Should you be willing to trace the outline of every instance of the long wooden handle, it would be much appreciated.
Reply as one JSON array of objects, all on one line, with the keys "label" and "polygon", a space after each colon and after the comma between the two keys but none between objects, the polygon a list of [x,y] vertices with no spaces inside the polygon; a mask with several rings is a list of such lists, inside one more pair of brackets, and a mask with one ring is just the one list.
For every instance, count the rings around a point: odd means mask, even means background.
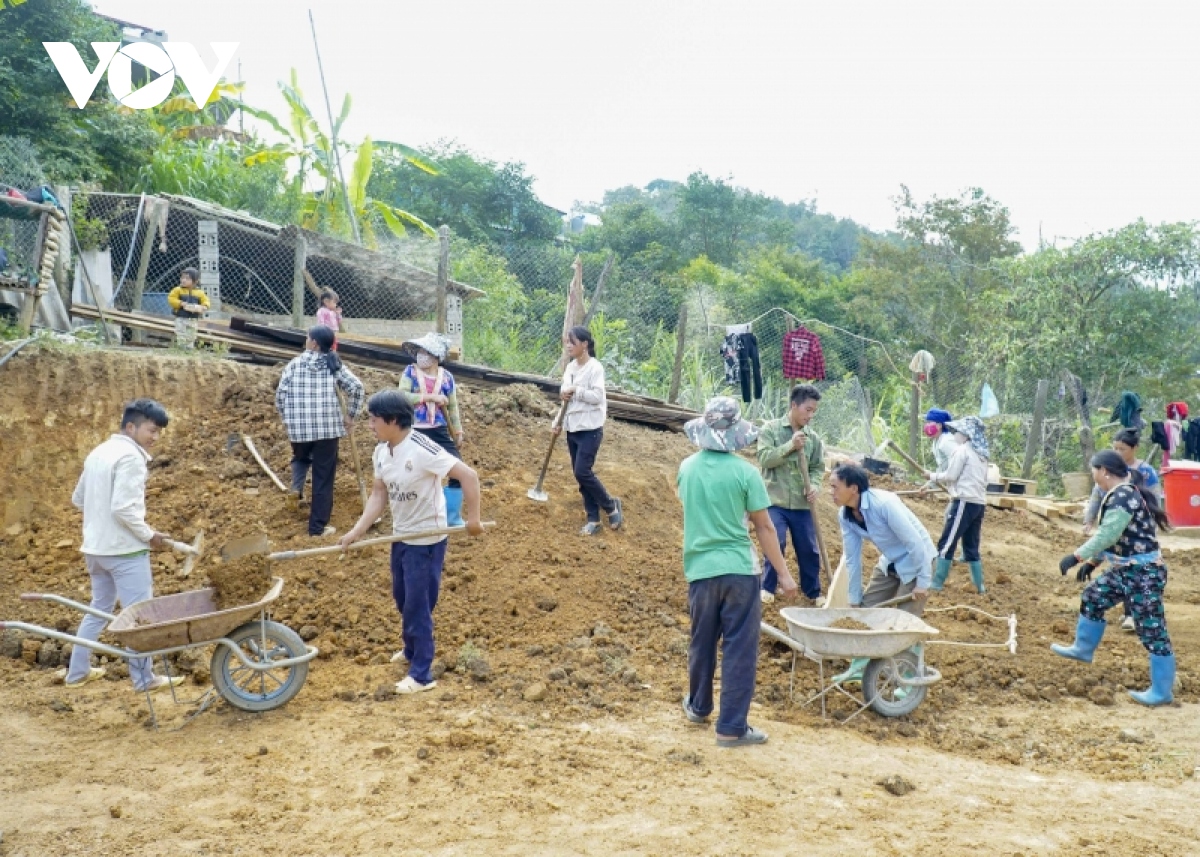
[{"label": "long wooden handle", "polygon": [[[817,540],[820,562],[825,573],[827,587],[832,581],[832,574],[830,570],[828,554],[821,531],[818,513],[818,502],[810,503],[813,525]],[[802,466],[801,472],[806,496],[809,492],[811,485],[807,469]]]},{"label": "long wooden handle", "polygon": [[[368,493],[365,483],[358,453],[354,420],[350,420],[349,431],[349,437],[351,448],[351,455],[356,477],[360,491],[360,497],[365,509],[368,497]],[[339,403],[343,413],[348,417],[348,409],[343,392],[340,388],[335,388]]]},{"label": "long wooden handle", "polygon": [[889,439],[886,444],[900,455],[909,465],[919,473],[924,474],[926,470],[918,462],[899,447],[893,440]]},{"label": "long wooden handle", "polygon": [[541,467],[540,473],[534,490],[538,492],[542,491],[544,479],[547,473],[553,450],[561,430],[561,424],[568,402],[564,400],[560,406],[551,427],[560,426],[560,431],[553,434]]},{"label": "long wooden handle", "polygon": [[266,463],[257,450],[252,439],[246,433],[241,433],[240,438],[260,466],[268,475],[281,491],[286,492],[288,489]]},{"label": "long wooden handle", "polygon": [[[287,560],[333,553],[340,553],[347,550],[392,543],[405,540],[425,538],[440,535],[453,535],[466,532],[466,526],[458,526],[408,533],[395,534],[355,542],[345,548],[339,545],[293,551],[287,551],[272,553],[267,556],[267,560]],[[495,521],[489,521],[481,523],[485,529],[495,527]]]}]

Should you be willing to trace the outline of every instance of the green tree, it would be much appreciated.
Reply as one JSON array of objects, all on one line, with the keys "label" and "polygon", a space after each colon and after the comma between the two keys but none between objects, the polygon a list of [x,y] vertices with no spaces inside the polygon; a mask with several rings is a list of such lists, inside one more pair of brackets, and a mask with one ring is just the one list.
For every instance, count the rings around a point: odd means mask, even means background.
[{"label": "green tree", "polygon": [[78,109],[43,46],[43,41],[70,41],[84,58],[93,57],[90,41],[120,41],[117,27],[93,14],[88,6],[75,0],[39,0],[3,10],[0,20],[0,129],[28,137],[36,148],[42,168],[53,181],[98,181],[111,190],[127,190],[157,142],[149,118],[143,112],[122,110],[116,102],[106,97],[107,88],[101,84],[84,110]]},{"label": "green tree", "polygon": [[437,164],[437,171],[433,174],[410,159],[390,153],[383,155],[371,179],[369,190],[372,196],[394,205],[403,205],[428,222],[449,225],[456,235],[482,241],[552,240],[562,231],[559,214],[538,199],[532,188],[533,180],[521,163],[499,164],[473,154],[457,143],[443,143],[421,152],[428,162]]}]

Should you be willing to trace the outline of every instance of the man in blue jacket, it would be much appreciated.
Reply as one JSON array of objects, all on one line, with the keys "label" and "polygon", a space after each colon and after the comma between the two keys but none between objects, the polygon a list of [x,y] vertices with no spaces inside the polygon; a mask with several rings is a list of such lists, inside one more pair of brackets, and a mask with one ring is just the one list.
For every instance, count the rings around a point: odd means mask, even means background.
[{"label": "man in blue jacket", "polygon": [[[849,600],[852,607],[870,607],[910,593],[913,599],[898,607],[917,616],[922,615],[932,578],[932,563],[938,554],[929,533],[908,507],[892,492],[871,488],[867,472],[855,464],[842,464],[834,470],[830,482],[832,499],[841,509],[839,520],[843,541],[843,555],[848,576]],[[881,553],[865,592],[862,587],[862,549],[864,541],[871,541]],[[868,659],[854,659],[848,671],[833,678],[834,682],[860,681]]]}]

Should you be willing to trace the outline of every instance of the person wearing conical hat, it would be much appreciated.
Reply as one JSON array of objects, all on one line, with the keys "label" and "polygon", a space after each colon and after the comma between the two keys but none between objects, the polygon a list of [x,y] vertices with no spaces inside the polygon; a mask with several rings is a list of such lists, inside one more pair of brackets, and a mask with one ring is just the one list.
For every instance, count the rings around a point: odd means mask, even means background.
[{"label": "person wearing conical hat", "polygon": [[[452,374],[441,366],[448,355],[451,343],[448,337],[436,332],[430,332],[419,338],[406,341],[403,346],[414,354],[414,362],[406,367],[399,380],[399,390],[413,407],[415,414],[414,430],[427,437],[451,455],[463,461],[458,448],[464,440],[457,395],[456,383]],[[448,526],[461,526],[463,498],[461,483],[456,478],[450,478],[444,492],[446,502]]]},{"label": "person wearing conical hat", "polygon": [[948,422],[947,426],[958,444],[944,469],[925,472],[928,479],[944,486],[951,496],[942,533],[937,545],[938,551],[931,589],[939,592],[944,586],[949,574],[954,553],[960,540],[963,544],[963,554],[969,568],[973,585],[980,594],[985,592],[982,563],[979,550],[982,524],[986,507],[987,467],[989,449],[983,424],[979,417],[969,416]]}]

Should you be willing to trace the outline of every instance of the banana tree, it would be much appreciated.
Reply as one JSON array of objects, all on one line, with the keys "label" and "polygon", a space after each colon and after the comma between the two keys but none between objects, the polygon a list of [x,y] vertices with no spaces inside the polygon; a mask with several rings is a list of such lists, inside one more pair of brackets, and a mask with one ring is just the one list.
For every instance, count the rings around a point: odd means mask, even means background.
[{"label": "banana tree", "polygon": [[[334,119],[331,135],[326,135],[305,101],[293,68],[289,84],[280,84],[280,91],[289,107],[287,126],[266,111],[247,107],[247,113],[263,121],[283,137],[284,141],[261,149],[246,158],[247,165],[274,161],[295,162],[297,166],[294,181],[305,194],[301,225],[345,238],[353,237],[354,229],[349,218],[354,217],[365,244],[375,248],[378,243],[375,225],[380,219],[390,232],[398,236],[406,234],[406,223],[431,236],[435,234],[430,226],[414,214],[367,197],[366,189],[376,151],[386,150],[429,174],[438,175],[437,165],[407,145],[391,142],[374,142],[368,137],[358,146],[353,167],[344,194],[338,174],[333,139],[338,136],[350,112],[352,102],[349,94],[345,95],[339,115]],[[349,153],[355,150],[339,141],[339,150]],[[310,185],[320,182],[320,190],[311,190]]]}]

